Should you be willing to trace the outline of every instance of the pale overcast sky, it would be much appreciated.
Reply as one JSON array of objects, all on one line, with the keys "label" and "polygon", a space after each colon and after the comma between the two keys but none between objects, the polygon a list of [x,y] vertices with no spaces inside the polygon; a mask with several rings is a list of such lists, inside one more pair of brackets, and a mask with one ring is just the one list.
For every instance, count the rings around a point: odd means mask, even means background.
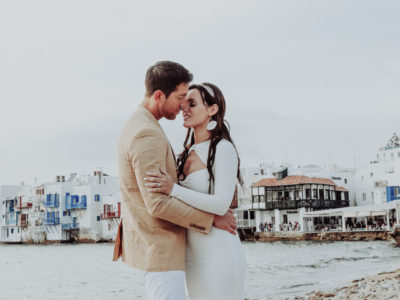
[{"label": "pale overcast sky", "polygon": [[[336,163],[343,166],[366,163],[374,159],[378,148],[384,145],[394,132],[400,133],[400,1],[394,1],[171,1],[108,1],[102,0],[50,1],[1,1],[0,7],[0,184],[32,183],[35,176],[40,181],[51,180],[56,174],[67,175],[72,172],[91,172],[99,166],[107,173],[117,176],[116,147],[120,129],[144,96],[144,75],[147,67],[159,60],[173,60],[181,63],[193,73],[195,82],[209,81],[221,87],[227,101],[227,118],[244,166],[255,166],[261,161],[272,162],[278,165],[286,160],[294,165]],[[185,134],[180,115],[176,121],[161,122],[176,151],[180,150]]]}]

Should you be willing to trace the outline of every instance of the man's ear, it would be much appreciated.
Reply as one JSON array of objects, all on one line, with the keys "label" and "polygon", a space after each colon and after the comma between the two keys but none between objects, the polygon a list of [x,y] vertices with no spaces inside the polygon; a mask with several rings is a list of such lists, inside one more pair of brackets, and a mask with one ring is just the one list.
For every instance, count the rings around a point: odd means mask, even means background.
[{"label": "man's ear", "polygon": [[160,90],[156,90],[153,95],[156,102],[157,102],[161,101],[164,96],[165,98],[165,94]]},{"label": "man's ear", "polygon": [[209,112],[209,115],[210,117],[215,115],[218,112],[219,108],[217,104],[214,104],[208,108]]}]

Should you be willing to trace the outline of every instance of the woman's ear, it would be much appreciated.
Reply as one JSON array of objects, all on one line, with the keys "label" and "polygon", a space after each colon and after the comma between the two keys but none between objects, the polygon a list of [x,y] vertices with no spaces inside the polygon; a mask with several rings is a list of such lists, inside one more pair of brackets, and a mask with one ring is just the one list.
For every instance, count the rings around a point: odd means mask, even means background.
[{"label": "woman's ear", "polygon": [[210,118],[212,116],[213,116],[218,112],[219,108],[217,104],[214,104],[208,108]]}]

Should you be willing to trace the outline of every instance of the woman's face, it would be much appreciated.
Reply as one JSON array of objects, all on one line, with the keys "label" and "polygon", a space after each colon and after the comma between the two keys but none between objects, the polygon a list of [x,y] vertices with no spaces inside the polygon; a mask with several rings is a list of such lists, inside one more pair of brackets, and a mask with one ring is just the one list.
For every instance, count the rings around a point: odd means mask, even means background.
[{"label": "woman's face", "polygon": [[201,95],[198,89],[189,90],[186,103],[182,106],[182,112],[184,121],[183,125],[187,128],[193,128],[202,127],[202,126],[206,127],[211,117],[214,113],[215,108],[209,106],[202,101]]}]

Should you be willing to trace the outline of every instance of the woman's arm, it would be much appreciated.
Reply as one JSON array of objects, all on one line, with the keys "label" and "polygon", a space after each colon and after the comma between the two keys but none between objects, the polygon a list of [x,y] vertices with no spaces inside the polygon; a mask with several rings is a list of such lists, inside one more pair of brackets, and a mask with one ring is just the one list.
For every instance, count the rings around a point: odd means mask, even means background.
[{"label": "woman's arm", "polygon": [[229,208],[233,198],[237,179],[237,172],[238,160],[236,151],[233,145],[230,142],[222,141],[217,145],[214,167],[214,195],[197,192],[181,186],[174,184],[172,191],[170,195],[200,210],[219,215],[224,215]]}]

